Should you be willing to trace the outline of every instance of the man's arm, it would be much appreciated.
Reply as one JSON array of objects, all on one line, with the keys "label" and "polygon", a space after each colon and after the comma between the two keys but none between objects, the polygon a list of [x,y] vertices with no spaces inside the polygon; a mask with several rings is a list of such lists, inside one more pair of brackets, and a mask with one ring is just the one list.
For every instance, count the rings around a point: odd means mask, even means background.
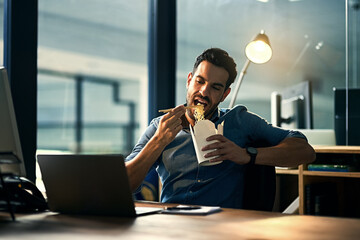
[{"label": "man's arm", "polygon": [[268,148],[262,148],[258,149],[258,154],[256,164],[277,166],[284,167],[297,167],[298,165],[312,162],[315,160],[316,156],[315,152],[311,145],[304,139],[295,137],[291,137],[285,139],[276,146]]},{"label": "man's arm", "polygon": [[[313,162],[315,159],[315,150],[309,145],[305,139],[294,137],[290,137],[285,139],[277,145],[272,147],[257,148],[258,152],[255,163],[254,164],[286,167],[295,167],[301,164]],[[245,148],[240,147],[222,135],[212,135],[207,140],[209,141],[218,140],[218,142],[205,146],[202,150],[215,150],[205,155],[205,157],[220,156],[210,161],[218,161],[229,160],[239,164],[246,164],[250,162],[250,157]]]},{"label": "man's arm", "polygon": [[127,173],[129,178],[130,186],[132,191],[135,191],[145,178],[148,172],[151,167],[159,157],[166,146],[174,139],[178,132],[182,129],[182,125],[181,116],[185,114],[185,109],[183,105],[180,105],[162,117],[159,123],[158,128],[154,135],[134,159],[126,162]]}]

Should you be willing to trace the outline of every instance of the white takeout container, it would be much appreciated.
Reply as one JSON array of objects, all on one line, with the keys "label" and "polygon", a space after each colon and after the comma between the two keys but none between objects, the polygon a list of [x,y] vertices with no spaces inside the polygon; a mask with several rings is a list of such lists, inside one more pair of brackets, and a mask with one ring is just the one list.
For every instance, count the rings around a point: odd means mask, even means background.
[{"label": "white takeout container", "polygon": [[203,151],[201,150],[203,147],[212,143],[216,142],[216,140],[210,141],[206,141],[206,137],[207,138],[212,135],[219,134],[223,135],[223,127],[224,121],[220,124],[218,124],[218,128],[216,130],[215,125],[215,124],[209,120],[202,120],[198,122],[192,127],[190,124],[190,130],[196,153],[197,158],[199,165],[204,166],[209,166],[218,164],[222,162],[223,161],[215,162],[209,162],[209,159],[210,160],[216,157],[217,156],[206,158],[204,156],[205,154],[215,150],[211,150]]}]

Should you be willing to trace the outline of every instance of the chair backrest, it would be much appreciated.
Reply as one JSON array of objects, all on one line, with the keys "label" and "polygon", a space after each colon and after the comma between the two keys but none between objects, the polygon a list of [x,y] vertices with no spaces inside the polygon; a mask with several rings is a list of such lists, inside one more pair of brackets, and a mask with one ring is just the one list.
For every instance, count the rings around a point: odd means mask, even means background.
[{"label": "chair backrest", "polygon": [[275,167],[272,166],[254,165],[247,168],[244,180],[245,181],[244,186],[244,197],[243,208],[246,209],[266,211],[272,211],[275,199],[276,185],[276,178]]}]

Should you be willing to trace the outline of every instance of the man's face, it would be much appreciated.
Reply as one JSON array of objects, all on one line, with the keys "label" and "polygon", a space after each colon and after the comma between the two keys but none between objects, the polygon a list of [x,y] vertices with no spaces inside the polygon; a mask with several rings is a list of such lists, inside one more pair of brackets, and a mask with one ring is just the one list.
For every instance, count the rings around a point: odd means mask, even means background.
[{"label": "man's face", "polygon": [[[196,105],[199,103],[204,105],[205,117],[207,119],[211,118],[212,115],[217,108],[220,102],[222,102],[230,92],[230,88],[225,90],[226,83],[229,76],[228,72],[223,68],[215,65],[207,61],[202,61],[199,65],[194,74],[189,73],[187,81],[187,102],[188,106]],[[187,115],[192,119],[194,119],[193,112],[194,114],[194,110],[187,110]]]}]

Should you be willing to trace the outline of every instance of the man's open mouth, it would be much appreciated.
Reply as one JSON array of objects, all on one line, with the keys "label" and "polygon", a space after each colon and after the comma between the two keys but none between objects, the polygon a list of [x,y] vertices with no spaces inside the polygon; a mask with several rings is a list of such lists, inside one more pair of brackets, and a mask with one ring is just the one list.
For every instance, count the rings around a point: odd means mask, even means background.
[{"label": "man's open mouth", "polygon": [[200,99],[195,99],[194,101],[194,105],[196,105],[200,104],[204,106],[204,108],[208,105],[207,101]]}]

